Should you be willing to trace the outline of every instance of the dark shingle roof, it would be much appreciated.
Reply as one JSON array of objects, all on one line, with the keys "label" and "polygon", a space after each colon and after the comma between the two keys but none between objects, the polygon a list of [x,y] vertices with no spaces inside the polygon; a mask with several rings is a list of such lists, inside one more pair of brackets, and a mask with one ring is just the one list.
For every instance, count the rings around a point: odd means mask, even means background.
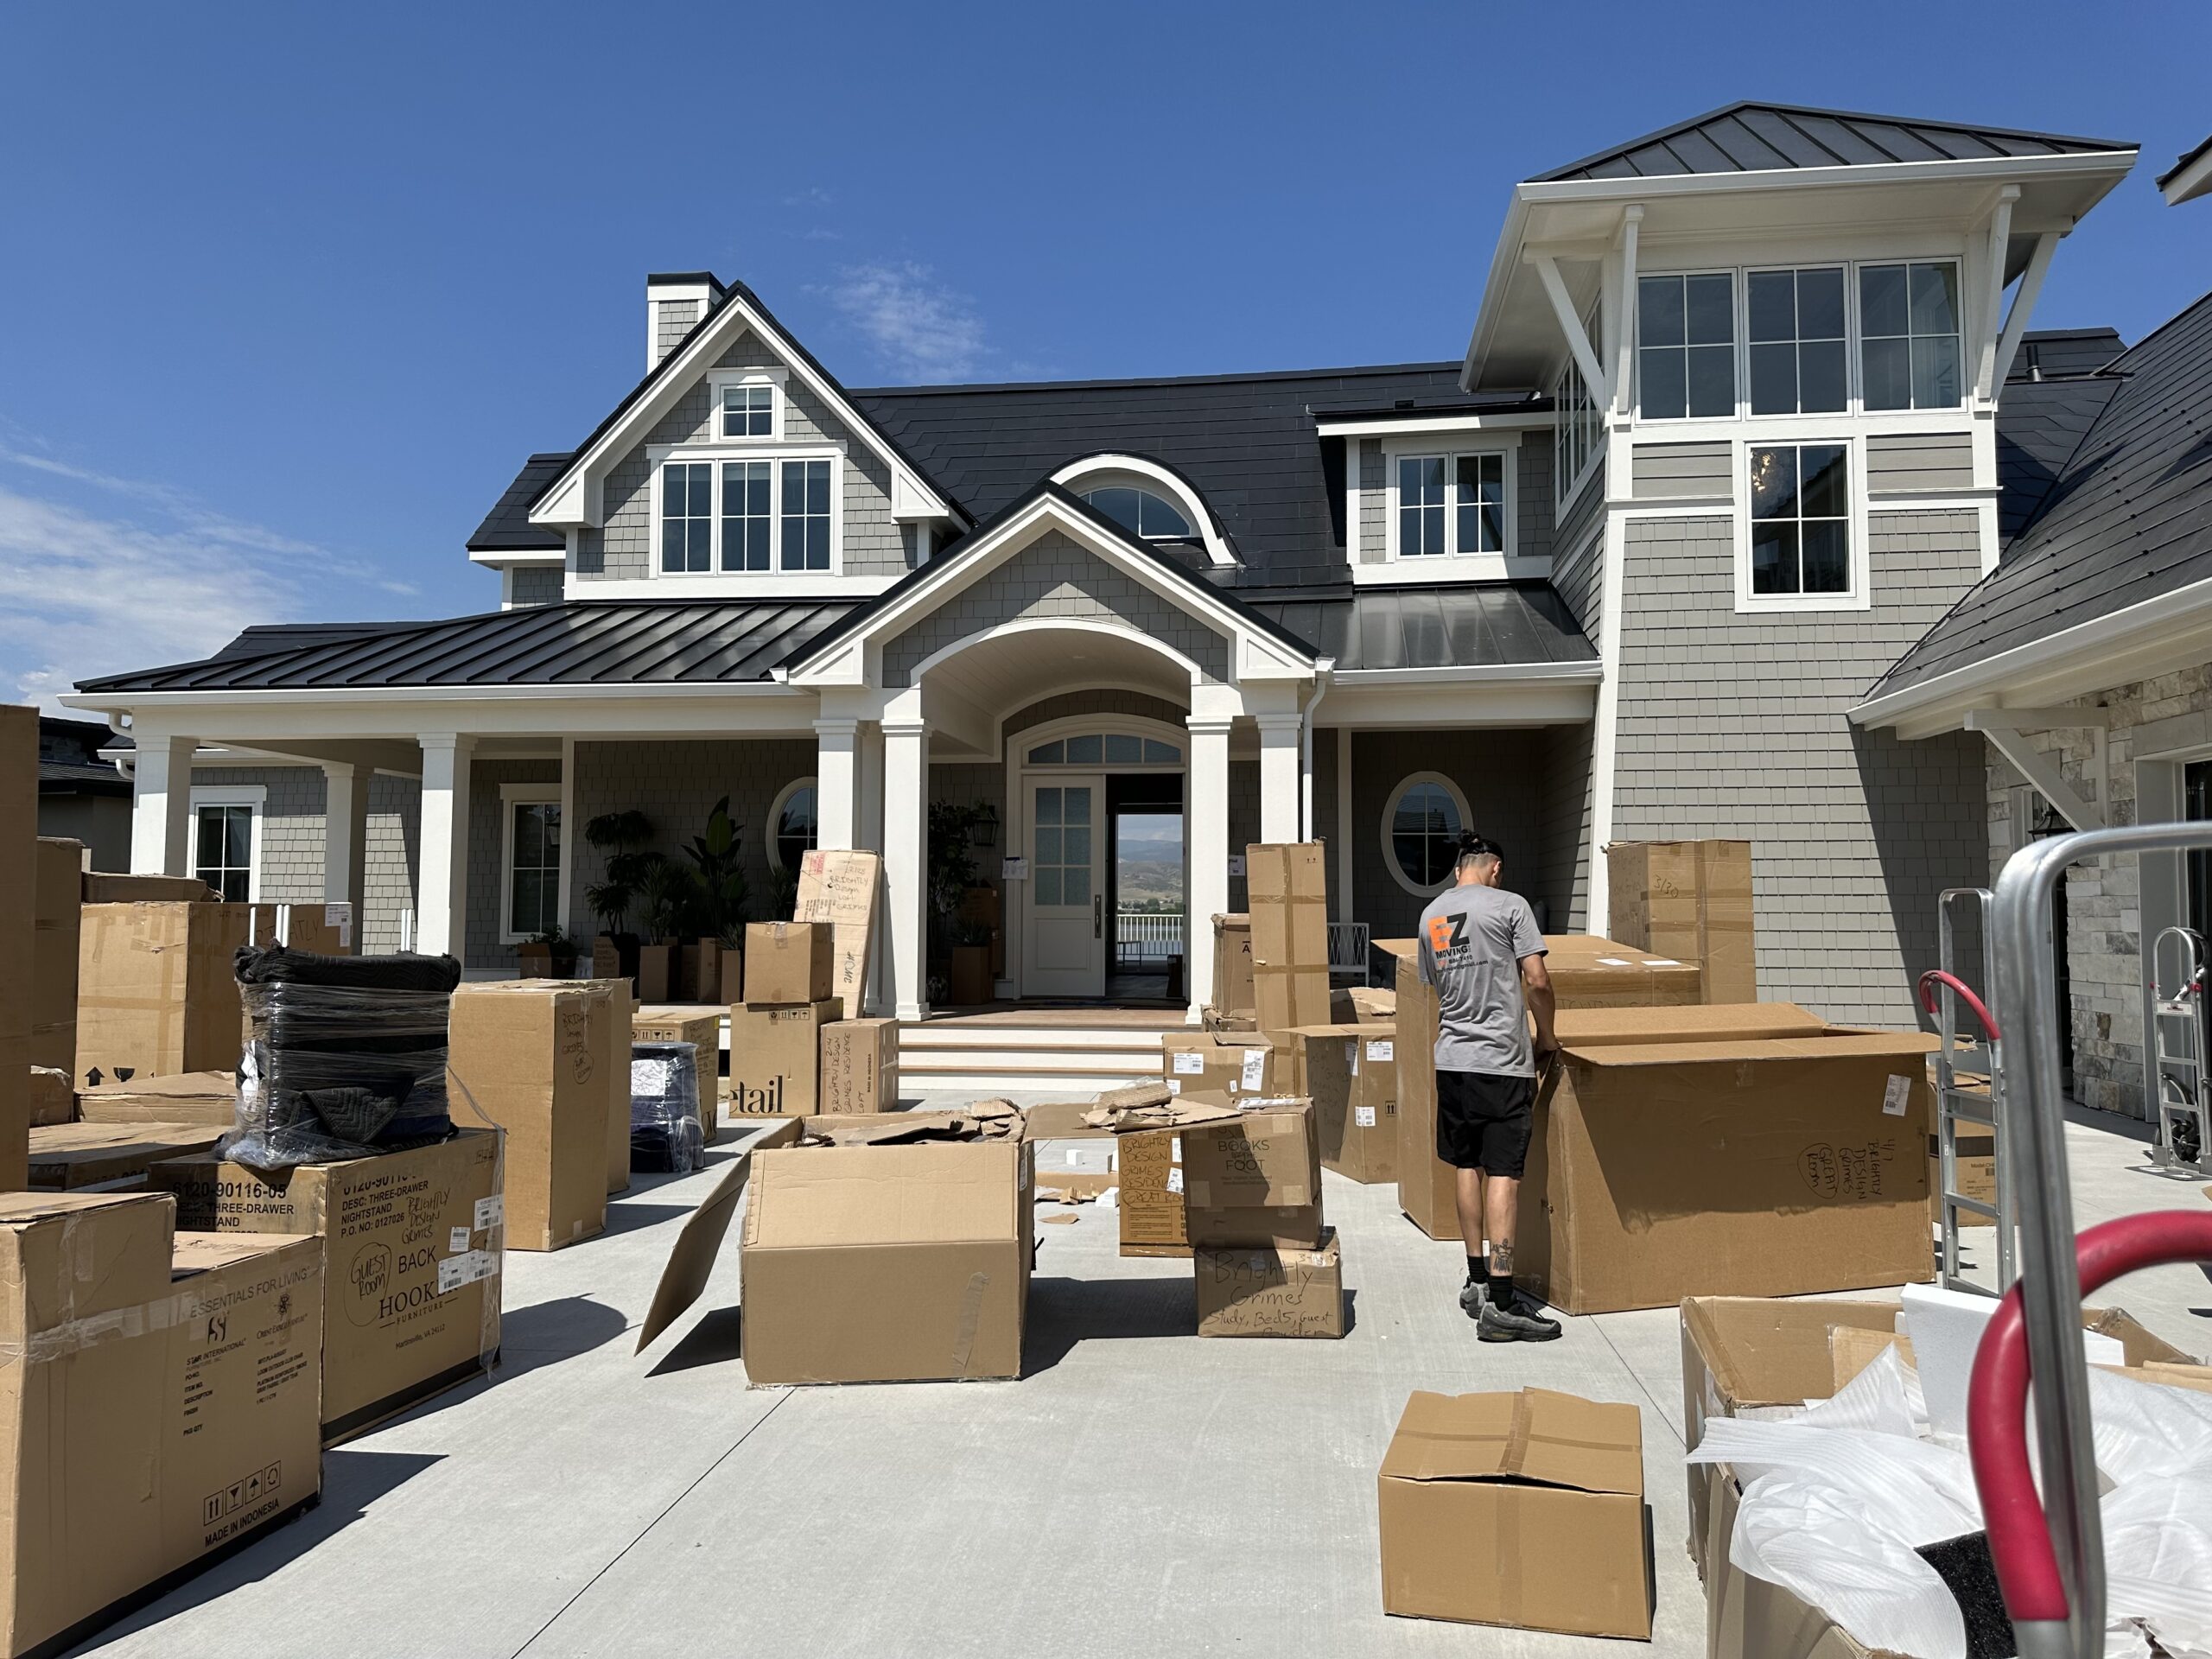
[{"label": "dark shingle roof", "polygon": [[[1325,580],[1343,571],[1342,477],[1332,478],[1314,421],[1338,412],[1371,413],[1407,400],[1414,413],[1436,405],[1471,406],[1457,387],[1457,362],[1168,378],[865,390],[849,394],[947,489],[982,518],[990,517],[1069,461],[1108,452],[1156,460],[1187,477],[1213,511],[1246,569],[1236,575],[1236,586],[1252,587]],[[1482,405],[1499,410],[1529,403],[1516,393]]]},{"label": "dark shingle roof", "polygon": [[529,508],[571,460],[570,453],[544,453],[530,455],[523,468],[466,543],[468,551],[560,550],[566,546],[561,532],[530,524]]},{"label": "dark shingle roof", "polygon": [[1997,417],[1996,439],[2000,546],[2007,546],[2022,533],[2047,502],[2060,474],[2079,449],[2082,439],[2122,382],[2117,376],[2102,375],[2037,381],[2009,381],[2003,389]]},{"label": "dark shingle roof", "polygon": [[[2040,509],[1999,563],[1881,679],[1870,696],[1893,692],[2212,577],[2212,295],[2207,295],[2113,364],[2113,387],[2053,482]],[[2023,388],[2007,387],[2005,403]]]},{"label": "dark shingle roof", "polygon": [[2132,143],[2039,132],[1927,121],[1763,102],[1742,101],[1642,137],[1538,175],[1532,182],[1726,173],[2011,156],[2028,156],[2133,150]]},{"label": "dark shingle roof", "polygon": [[2099,327],[2025,331],[2006,373],[2007,381],[2046,379],[2063,376],[2090,374],[2106,366],[2126,350],[2125,343],[2116,328]]},{"label": "dark shingle roof", "polygon": [[1335,657],[1337,671],[1518,664],[1597,664],[1599,655],[1560,596],[1545,582],[1464,584],[1431,588],[1379,587],[1252,595],[1255,607],[1310,644],[1318,654]]},{"label": "dark shingle roof", "polygon": [[298,643],[271,637],[266,652],[229,652],[207,659],[83,682],[83,691],[528,684],[741,683],[762,681],[772,667],[855,607],[852,599],[794,599],[753,602],[573,601],[438,621],[331,628]]}]

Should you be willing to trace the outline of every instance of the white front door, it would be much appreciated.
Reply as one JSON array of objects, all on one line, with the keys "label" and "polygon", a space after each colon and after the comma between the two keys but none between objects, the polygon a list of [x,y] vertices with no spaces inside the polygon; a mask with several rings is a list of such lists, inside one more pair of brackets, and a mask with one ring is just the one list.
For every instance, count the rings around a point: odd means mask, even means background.
[{"label": "white front door", "polygon": [[1030,842],[1027,948],[1024,954],[1023,991],[1026,995],[1103,996],[1108,937],[1103,876],[1105,779],[1096,774],[1056,774],[1051,781],[1029,784]]}]

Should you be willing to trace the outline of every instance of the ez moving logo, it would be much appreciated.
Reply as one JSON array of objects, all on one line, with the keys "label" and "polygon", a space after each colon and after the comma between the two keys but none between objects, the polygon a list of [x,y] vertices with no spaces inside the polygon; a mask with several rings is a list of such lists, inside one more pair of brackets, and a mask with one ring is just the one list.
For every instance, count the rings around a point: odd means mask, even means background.
[{"label": "ez moving logo", "polygon": [[1429,919],[1427,925],[1429,947],[1433,955],[1440,958],[1465,947],[1467,915],[1465,912],[1436,916]]}]

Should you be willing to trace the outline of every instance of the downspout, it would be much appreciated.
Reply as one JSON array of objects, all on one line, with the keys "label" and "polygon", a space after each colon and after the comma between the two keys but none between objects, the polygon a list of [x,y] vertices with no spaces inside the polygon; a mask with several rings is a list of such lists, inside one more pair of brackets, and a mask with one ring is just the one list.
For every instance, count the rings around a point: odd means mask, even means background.
[{"label": "downspout", "polygon": [[1327,695],[1335,663],[1334,658],[1317,658],[1313,692],[1302,707],[1301,734],[1300,822],[1301,840],[1311,842],[1314,837],[1314,817],[1313,797],[1314,712]]}]

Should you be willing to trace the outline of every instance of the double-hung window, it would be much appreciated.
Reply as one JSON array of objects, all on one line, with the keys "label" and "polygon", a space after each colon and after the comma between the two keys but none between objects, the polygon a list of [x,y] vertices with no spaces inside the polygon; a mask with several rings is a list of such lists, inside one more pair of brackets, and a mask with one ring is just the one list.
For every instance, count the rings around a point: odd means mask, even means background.
[{"label": "double-hung window", "polygon": [[1554,387],[1557,422],[1554,441],[1554,492],[1557,501],[1563,502],[1572,494],[1591,461],[1599,452],[1602,439],[1602,429],[1594,402],[1578,366],[1571,359],[1564,367]]},{"label": "double-hung window", "polygon": [[1858,269],[1862,353],[1862,397],[1865,409],[1874,410],[1957,407],[1962,397],[1958,265],[1948,260],[1862,265]]},{"label": "double-hung window", "polygon": [[830,463],[825,459],[781,462],[782,569],[787,571],[830,569]]},{"label": "double-hung window", "polygon": [[662,570],[666,573],[704,573],[711,569],[713,468],[709,462],[665,464],[662,472]]},{"label": "double-hung window", "polygon": [[1848,448],[1840,442],[1752,446],[1749,452],[1751,510],[1749,591],[1751,597],[1846,596],[1852,591],[1852,571]]},{"label": "double-hung window", "polygon": [[1719,273],[1643,276],[1638,281],[1637,354],[1641,416],[1646,419],[1728,417],[1737,414],[1734,287],[1732,273]]},{"label": "double-hung window", "polygon": [[727,571],[766,571],[770,567],[772,464],[764,460],[721,463],[721,569]]},{"label": "double-hung window", "polygon": [[559,925],[562,812],[559,785],[508,784],[501,789],[505,816],[504,843],[504,936],[511,943],[554,930]]},{"label": "double-hung window", "polygon": [[1507,518],[1504,454],[1494,451],[1457,454],[1402,455],[1396,458],[1396,554],[1399,558],[1499,554],[1506,551]]},{"label": "double-hung window", "polygon": [[836,462],[833,457],[749,458],[663,461],[658,469],[661,571],[664,575],[721,573],[827,572],[833,569]]},{"label": "double-hung window", "polygon": [[1847,402],[1845,274],[1840,266],[1808,269],[1751,271],[1746,276],[1746,296],[1750,408],[1753,415],[1843,411]]}]

